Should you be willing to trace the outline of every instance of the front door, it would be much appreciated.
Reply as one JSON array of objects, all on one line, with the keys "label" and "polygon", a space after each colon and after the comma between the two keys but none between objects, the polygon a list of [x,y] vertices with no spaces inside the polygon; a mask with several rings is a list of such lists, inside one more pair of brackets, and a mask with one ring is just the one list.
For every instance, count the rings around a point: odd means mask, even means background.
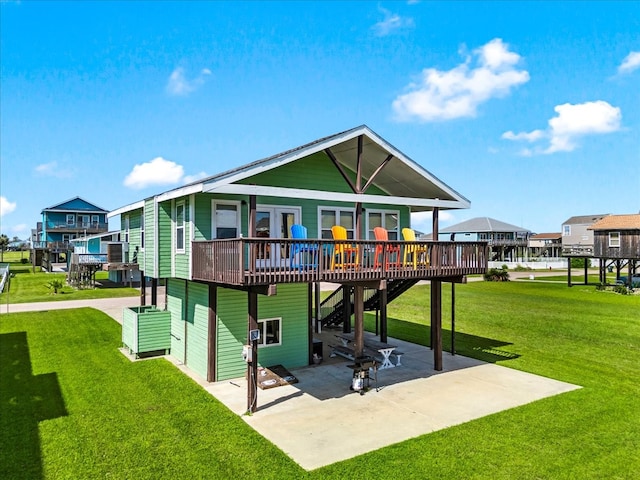
[{"label": "front door", "polygon": [[[256,213],[256,234],[257,238],[287,239],[291,237],[291,225],[300,222],[301,207],[282,207],[258,206]],[[272,242],[263,246],[258,249],[257,260],[257,267],[263,268],[284,267],[289,256],[289,246],[281,244],[280,242]]]}]

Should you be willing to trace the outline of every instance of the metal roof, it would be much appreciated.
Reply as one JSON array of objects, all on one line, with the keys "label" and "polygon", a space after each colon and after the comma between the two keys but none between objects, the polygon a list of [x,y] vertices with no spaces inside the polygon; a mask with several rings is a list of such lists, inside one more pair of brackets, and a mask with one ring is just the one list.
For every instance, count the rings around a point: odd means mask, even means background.
[{"label": "metal roof", "polygon": [[610,214],[596,214],[592,215],[588,215],[576,216],[571,217],[562,224],[564,225],[590,225],[596,222],[609,215]]},{"label": "metal roof", "polygon": [[530,230],[487,217],[477,217],[445,228],[440,230],[441,233],[453,233],[476,232],[522,232],[531,233]]},{"label": "metal roof", "polygon": [[[161,194],[155,197],[160,201],[200,192],[217,193],[252,194],[279,197],[310,198],[326,198],[326,192],[296,189],[295,187],[279,187],[238,184],[241,180],[329,149],[343,168],[355,172],[357,168],[358,137],[362,135],[363,139],[361,162],[361,173],[365,182],[372,176],[387,157],[391,155],[391,159],[387,164],[375,177],[373,184],[388,195],[383,201],[379,195],[355,194],[332,194],[332,198],[338,201],[378,202],[409,206],[414,211],[427,211],[437,207],[443,209],[470,208],[470,201],[379,136],[365,125],[362,125],[300,146],[283,152],[185,185]],[[135,203],[110,213],[110,216],[132,210]]]}]

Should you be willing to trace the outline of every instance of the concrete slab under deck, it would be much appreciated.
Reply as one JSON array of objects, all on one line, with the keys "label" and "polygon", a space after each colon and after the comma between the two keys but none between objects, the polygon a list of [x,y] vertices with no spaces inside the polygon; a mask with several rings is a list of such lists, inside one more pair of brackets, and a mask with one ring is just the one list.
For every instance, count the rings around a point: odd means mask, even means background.
[{"label": "concrete slab under deck", "polygon": [[304,469],[311,470],[419,436],[551,396],[575,390],[578,386],[457,355],[444,354],[444,371],[433,371],[433,352],[428,348],[389,338],[388,343],[395,345],[404,353],[401,366],[378,371],[378,390],[372,380],[371,387],[363,396],[351,390],[352,372],[347,366],[351,362],[340,357],[330,358],[326,341],[332,341],[325,331],[324,363],[290,371],[299,379],[299,383],[258,391],[258,412],[247,416],[247,381],[243,378],[213,383],[198,382],[209,392],[246,421],[250,426],[281,449]]}]

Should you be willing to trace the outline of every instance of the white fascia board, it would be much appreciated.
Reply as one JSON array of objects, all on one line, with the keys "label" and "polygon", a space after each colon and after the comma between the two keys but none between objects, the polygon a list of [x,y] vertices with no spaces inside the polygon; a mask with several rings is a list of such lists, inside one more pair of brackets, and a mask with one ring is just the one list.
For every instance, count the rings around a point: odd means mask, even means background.
[{"label": "white fascia board", "polygon": [[463,200],[447,200],[374,195],[346,193],[338,193],[314,190],[294,189],[281,187],[235,184],[208,187],[205,193],[218,193],[263,196],[317,200],[330,200],[338,202],[363,203],[373,203],[414,207],[421,209],[441,208],[448,209],[461,209],[470,208],[470,202]]},{"label": "white fascia board", "polygon": [[203,185],[203,191],[206,192],[220,184],[230,184],[251,176],[273,169],[277,167],[311,155],[329,148],[363,134],[367,134],[371,135],[371,131],[365,127],[361,127],[330,138],[325,141],[311,145],[305,149],[297,150],[288,154],[284,154],[264,163],[249,169],[240,171],[228,177],[213,180]]},{"label": "white fascia board", "polygon": [[419,175],[426,178],[437,186],[462,202],[465,202],[470,205],[470,202],[464,197],[416,162],[405,155],[365,126],[368,137],[383,149],[387,150],[392,155],[414,171]]},{"label": "white fascia board", "polygon": [[198,183],[198,184],[187,186],[169,191],[156,196],[158,202],[175,199],[181,197],[203,192],[203,183]]},{"label": "white fascia board", "polygon": [[145,202],[146,201],[143,200],[127,205],[111,211],[107,213],[107,218],[111,218],[133,210],[139,209],[144,207]]}]

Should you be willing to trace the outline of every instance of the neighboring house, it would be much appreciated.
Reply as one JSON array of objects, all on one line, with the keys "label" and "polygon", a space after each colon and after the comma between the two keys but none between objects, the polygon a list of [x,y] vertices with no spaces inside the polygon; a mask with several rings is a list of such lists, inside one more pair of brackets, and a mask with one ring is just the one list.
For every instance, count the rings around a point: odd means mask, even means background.
[{"label": "neighboring house", "polygon": [[594,241],[593,256],[600,259],[600,282],[605,283],[606,275],[605,268],[610,267],[616,269],[616,277],[620,277],[621,273],[626,266],[628,273],[627,279],[631,279],[636,274],[640,273],[640,214],[628,214],[624,215],[609,215],[593,223],[588,229],[593,235]]},{"label": "neighboring house", "polygon": [[[363,339],[363,316],[367,291],[378,297],[381,319],[381,341],[386,341],[386,299],[396,287],[410,285],[424,279],[431,279],[432,332],[435,368],[442,369],[441,282],[461,282],[467,274],[487,272],[486,244],[478,242],[455,246],[429,242],[429,254],[416,263],[386,256],[385,243],[374,241],[373,228],[383,225],[393,240],[400,239],[402,227],[409,227],[412,211],[433,211],[435,219],[440,209],[469,208],[470,202],[369,129],[361,126],[184,186],[152,196],[110,212],[109,216],[121,216],[121,240],[129,242],[129,253],[137,249],[139,267],[151,282],[152,300],[160,278],[166,280],[166,303],[171,319],[165,338],[171,355],[208,382],[244,376],[248,368],[241,354],[245,345],[250,344],[250,389],[255,389],[255,367],[279,364],[291,369],[312,363],[314,321],[313,298],[319,299],[318,282],[342,283],[343,300],[353,291],[354,335],[358,352],[358,339]],[[290,239],[291,225],[300,223],[308,229],[304,243]],[[345,227],[349,241],[333,241],[331,226]],[[335,257],[347,243],[353,254],[350,258]],[[374,256],[381,252],[382,262],[374,266]],[[343,323],[344,332],[350,330],[351,321]],[[343,304],[335,308],[350,314]]]},{"label": "neighboring house", "polygon": [[606,217],[609,214],[600,214],[596,215],[584,215],[571,217],[562,224],[562,255],[569,257],[593,257],[594,238],[593,231],[589,229],[594,223]]},{"label": "neighboring house", "polygon": [[120,231],[116,231],[76,238],[70,241],[73,252],[67,260],[67,264],[69,275],[69,282],[74,285],[79,285],[85,283],[94,283],[95,272],[99,270],[107,270],[109,274],[109,280],[116,283],[138,283],[142,279],[138,268],[136,251],[130,256],[128,250],[129,244],[120,240]]},{"label": "neighboring house", "polygon": [[487,241],[490,249],[490,260],[497,261],[516,261],[520,258],[526,259],[528,250],[528,242],[532,232],[526,229],[487,217],[478,217],[441,229],[437,238],[441,241]]},{"label": "neighboring house", "polygon": [[531,257],[558,258],[561,256],[562,248],[562,234],[559,232],[555,233],[544,233],[534,234],[530,236],[528,245],[529,249],[529,253]]},{"label": "neighboring house", "polygon": [[69,250],[71,240],[75,238],[104,232],[108,231],[107,214],[109,212],[79,197],[75,197],[69,200],[42,210],[42,222],[38,222],[32,249],[44,251],[45,255],[50,263],[60,263]]}]

